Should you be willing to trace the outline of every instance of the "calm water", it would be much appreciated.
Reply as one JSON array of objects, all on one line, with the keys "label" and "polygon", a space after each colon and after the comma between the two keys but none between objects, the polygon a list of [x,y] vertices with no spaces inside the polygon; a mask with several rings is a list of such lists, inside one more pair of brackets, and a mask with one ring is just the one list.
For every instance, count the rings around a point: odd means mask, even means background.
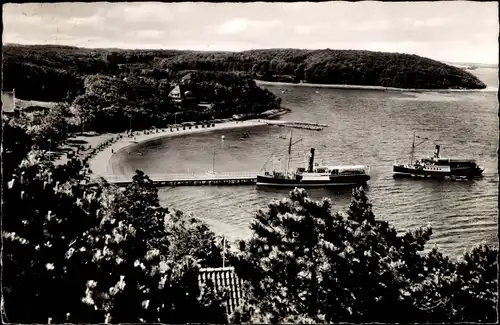
[{"label": "calm water", "polygon": [[[434,93],[428,92],[391,92],[363,90],[347,90],[276,85],[265,86],[283,98],[283,105],[293,110],[291,114],[283,116],[283,120],[304,121],[329,124],[329,128],[319,131],[293,130],[294,139],[303,139],[295,146],[291,166],[304,165],[306,151],[315,146],[317,161],[332,164],[366,164],[370,166],[372,178],[369,183],[368,193],[377,217],[390,221],[401,230],[432,224],[434,232],[429,248],[436,244],[451,256],[461,255],[464,249],[484,240],[489,243],[497,243],[498,199],[497,148],[498,141],[497,96],[495,91]],[[290,129],[264,126],[246,129],[251,134],[249,139],[239,140],[244,130],[228,130],[157,140],[137,145],[114,156],[110,163],[127,173],[139,168],[150,174],[174,172],[208,171],[215,167],[215,171],[259,171],[273,153],[285,157]],[[280,199],[287,195],[288,189],[258,189],[253,186],[224,186],[218,187],[192,187],[164,188],[160,190],[160,199],[165,205],[191,213],[207,222],[215,232],[223,233],[231,239],[246,238],[251,235],[248,227],[257,210],[265,208],[272,199]],[[430,181],[392,178],[392,165],[395,160],[407,160],[414,129],[419,135],[433,139],[417,148],[417,156],[431,154],[435,143],[441,144],[442,156],[473,156],[486,170],[484,179],[470,182]],[[335,205],[333,210],[342,211],[349,205],[350,190],[313,189],[308,192],[313,198],[330,197]],[[474,72],[491,87],[498,87],[496,69],[482,69]],[[270,161],[266,167],[273,168]]]}]

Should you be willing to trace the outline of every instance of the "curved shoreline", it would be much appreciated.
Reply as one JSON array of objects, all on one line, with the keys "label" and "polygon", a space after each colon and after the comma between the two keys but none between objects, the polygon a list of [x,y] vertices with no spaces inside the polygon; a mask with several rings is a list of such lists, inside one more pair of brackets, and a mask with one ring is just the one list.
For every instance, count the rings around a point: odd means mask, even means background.
[{"label": "curved shoreline", "polygon": [[154,131],[148,134],[140,134],[130,138],[125,136],[96,154],[88,163],[94,177],[101,177],[105,178],[114,177],[124,177],[121,172],[116,171],[110,163],[112,156],[122,150],[130,146],[156,139],[170,137],[178,136],[222,130],[259,126],[264,126],[270,124],[280,124],[277,121],[264,119],[254,119],[254,120],[222,122],[223,123],[216,123],[214,127],[200,128],[202,127],[183,130],[184,129],[170,131],[170,129],[166,127],[165,131],[161,130],[157,133]]},{"label": "curved shoreline", "polygon": [[302,83],[294,83],[271,81],[266,81],[254,79],[257,85],[279,85],[293,87],[300,87],[323,88],[339,89],[360,90],[369,90],[386,91],[409,92],[426,92],[449,93],[447,92],[456,93],[479,92],[497,92],[499,88],[491,87],[487,87],[483,89],[426,89],[404,88],[387,87],[379,86],[348,85],[346,84],[324,84]]}]

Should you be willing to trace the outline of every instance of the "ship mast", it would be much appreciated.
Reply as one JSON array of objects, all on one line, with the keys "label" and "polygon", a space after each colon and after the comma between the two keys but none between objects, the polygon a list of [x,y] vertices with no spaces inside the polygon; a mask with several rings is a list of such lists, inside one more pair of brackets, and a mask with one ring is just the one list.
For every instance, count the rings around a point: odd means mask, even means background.
[{"label": "ship mast", "polygon": [[409,166],[413,165],[412,164],[414,154],[415,146],[415,130],[413,133],[413,138],[412,147],[410,155]]},{"label": "ship mast", "polygon": [[[424,138],[415,135],[415,130],[413,133],[413,140],[412,147],[410,155],[409,163],[410,167],[412,165],[414,156],[415,148],[420,145],[429,140],[430,139],[426,137]],[[422,140],[419,143],[415,144],[416,137],[417,138]]]},{"label": "ship mast", "polygon": [[[302,139],[297,140],[296,142],[292,142],[292,137],[291,135],[288,151],[288,160],[287,169],[289,168],[290,162],[291,150],[292,146],[302,141]],[[273,167],[273,172],[275,168],[275,158],[277,158],[275,155],[276,151],[274,151],[269,157],[264,164],[260,171],[265,170],[265,167],[268,162],[272,159]],[[280,163],[281,171],[283,171],[283,165],[284,164]],[[281,159],[279,159],[277,160],[281,162]]]}]

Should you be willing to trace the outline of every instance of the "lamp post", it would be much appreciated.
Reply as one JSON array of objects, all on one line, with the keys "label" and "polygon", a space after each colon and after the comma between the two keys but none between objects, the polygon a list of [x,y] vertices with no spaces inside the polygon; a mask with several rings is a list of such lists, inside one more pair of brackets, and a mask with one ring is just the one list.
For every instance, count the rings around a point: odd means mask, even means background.
[{"label": "lamp post", "polygon": [[216,151],[214,147],[213,156],[213,166],[212,171],[215,175],[215,163]]},{"label": "lamp post", "polygon": [[223,246],[222,249],[223,264],[222,267],[225,268],[225,249],[226,251],[225,246],[225,236],[223,236],[222,245]]},{"label": "lamp post", "polygon": [[212,125],[215,125],[215,121],[214,110],[214,104],[212,103],[210,103],[210,106],[212,118]]},{"label": "lamp post", "polygon": [[51,138],[49,138],[48,142],[49,140],[49,149],[48,156],[49,162],[51,159]]}]

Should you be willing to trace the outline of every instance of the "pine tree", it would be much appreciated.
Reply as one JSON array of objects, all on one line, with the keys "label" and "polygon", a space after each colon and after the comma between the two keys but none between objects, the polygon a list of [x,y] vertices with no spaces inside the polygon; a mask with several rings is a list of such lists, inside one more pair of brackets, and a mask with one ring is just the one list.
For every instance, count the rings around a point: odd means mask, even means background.
[{"label": "pine tree", "polygon": [[233,316],[233,322],[343,322],[382,322],[443,321],[450,318],[459,321],[495,320],[497,249],[484,245],[466,254],[462,262],[454,262],[435,249],[424,255],[424,249],[432,233],[431,225],[400,233],[386,221],[376,219],[367,196],[363,189],[354,189],[351,204],[346,213],[330,213],[331,203],[325,199],[318,201],[311,200],[305,191],[297,189],[291,191],[288,199],[272,202],[266,212],[260,211],[251,226],[254,234],[250,240],[240,242],[240,251],[235,260],[237,273],[244,279],[247,287],[247,300]]},{"label": "pine tree", "polygon": [[324,230],[330,216],[331,204],[329,200],[315,201],[309,198],[306,192],[300,189],[294,189],[290,194],[289,199],[271,202],[266,212],[260,210],[251,226],[255,234],[250,241],[244,245],[243,250],[237,262],[238,272],[243,279],[249,280],[252,284],[252,298],[259,302],[259,307],[262,313],[269,315],[271,321],[277,322],[292,314],[308,315],[315,320],[318,316],[318,301],[320,297],[318,290],[319,277],[318,270],[321,265],[321,259],[319,247]]},{"label": "pine tree", "polygon": [[329,321],[379,321],[390,322],[404,320],[401,316],[394,317],[389,311],[397,306],[410,321],[412,316],[413,305],[408,300],[411,282],[418,280],[416,271],[422,263],[419,253],[424,249],[424,245],[430,238],[432,231],[431,227],[421,228],[399,235],[394,227],[390,226],[388,222],[375,219],[371,204],[363,188],[353,189],[352,200],[344,219],[340,214],[335,219],[334,227],[328,230],[325,236],[325,243],[323,250],[327,260],[323,286],[327,293],[325,312]]}]

